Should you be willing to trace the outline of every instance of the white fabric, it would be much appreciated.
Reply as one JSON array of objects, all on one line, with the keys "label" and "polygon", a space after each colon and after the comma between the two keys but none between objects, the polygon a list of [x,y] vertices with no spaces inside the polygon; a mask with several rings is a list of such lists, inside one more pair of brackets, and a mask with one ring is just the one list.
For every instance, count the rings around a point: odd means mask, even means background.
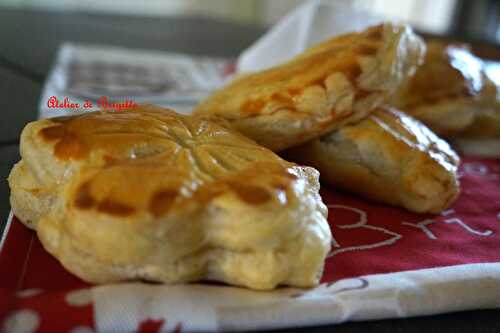
[{"label": "white fabric", "polygon": [[472,309],[495,308],[500,307],[500,263],[486,264],[472,264],[368,276],[341,280],[333,284],[323,284],[311,290],[281,289],[271,292],[255,292],[239,288],[201,285],[179,285],[169,286],[138,284],[126,284],[96,287],[92,289],[97,330],[101,332],[116,331],[134,331],[143,320],[166,318],[166,324],[161,331],[170,331],[180,322],[184,331],[224,331],[265,329],[339,323],[350,321],[417,316]]},{"label": "white fabric", "polygon": [[242,52],[237,62],[237,68],[239,72],[250,72],[268,68],[286,61],[313,45],[328,38],[345,33],[360,30],[383,21],[383,19],[367,12],[354,9],[350,6],[338,1],[318,0],[314,0],[306,2],[287,15],[274,26],[254,44]]}]

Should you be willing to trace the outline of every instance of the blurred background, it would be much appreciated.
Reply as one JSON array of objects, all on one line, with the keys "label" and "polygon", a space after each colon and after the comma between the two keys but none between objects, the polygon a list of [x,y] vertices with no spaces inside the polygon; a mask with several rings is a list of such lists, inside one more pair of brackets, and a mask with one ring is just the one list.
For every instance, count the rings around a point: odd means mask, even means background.
[{"label": "blurred background", "polygon": [[[42,10],[84,12],[133,15],[170,16],[206,16],[264,26],[272,25],[289,11],[304,2],[304,0],[147,0],[143,1],[129,0],[0,0],[0,8],[5,7]],[[330,0],[346,3],[358,8],[367,10],[377,14],[406,21],[412,23],[419,31],[437,35],[446,35],[461,39],[494,43],[500,43],[500,1],[496,0],[350,0]]]}]

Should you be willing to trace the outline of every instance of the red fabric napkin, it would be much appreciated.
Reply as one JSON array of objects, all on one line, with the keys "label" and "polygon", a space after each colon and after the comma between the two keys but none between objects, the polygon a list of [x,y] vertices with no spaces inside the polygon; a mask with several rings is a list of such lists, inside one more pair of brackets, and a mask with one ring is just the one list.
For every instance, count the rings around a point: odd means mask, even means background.
[{"label": "red fabric napkin", "polygon": [[[371,274],[388,273],[474,263],[500,263],[500,160],[465,159],[460,167],[461,195],[451,208],[438,215],[417,215],[401,209],[367,201],[353,195],[336,191],[326,186],[322,188],[322,197],[329,207],[329,220],[335,240],[332,245],[332,250],[326,262],[322,281],[328,285],[341,279],[358,277]],[[25,322],[35,324],[38,331],[51,332],[77,327],[85,327],[91,331],[95,329],[95,313],[91,300],[79,299],[78,291],[90,286],[67,272],[58,262],[43,249],[35,234],[14,218],[12,222],[0,253],[0,317],[11,323],[16,314]],[[138,331],[156,332],[164,324],[153,320],[143,322],[144,326],[137,327]]]}]

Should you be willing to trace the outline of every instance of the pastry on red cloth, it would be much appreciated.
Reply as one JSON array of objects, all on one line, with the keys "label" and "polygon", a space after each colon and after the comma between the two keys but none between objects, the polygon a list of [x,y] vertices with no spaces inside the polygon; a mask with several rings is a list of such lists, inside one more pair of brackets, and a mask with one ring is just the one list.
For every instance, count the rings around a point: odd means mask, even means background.
[{"label": "pastry on red cloth", "polygon": [[288,150],[283,154],[290,160],[313,166],[321,172],[321,179],[335,186],[357,193],[374,200],[403,207],[411,211],[421,213],[437,213],[447,208],[459,194],[459,183],[457,173],[459,158],[446,142],[438,137],[422,123],[393,108],[381,106],[367,118],[355,124],[350,125],[302,145]]},{"label": "pastry on red cloth", "polygon": [[282,284],[300,287],[315,286],[321,277],[324,260],[330,248],[331,234],[326,220],[327,210],[319,195],[319,173],[312,168],[298,166],[282,159],[272,152],[240,134],[217,123],[203,119],[180,115],[172,111],[144,105],[138,109],[117,112],[99,111],[76,116],[38,120],[27,125],[23,131],[20,144],[22,160],[15,165],[9,177],[12,211],[23,223],[35,230],[45,249],[57,258],[65,268],[87,282],[106,283],[127,280],[145,280],[171,283],[204,280],[214,280],[256,289],[271,289]]}]

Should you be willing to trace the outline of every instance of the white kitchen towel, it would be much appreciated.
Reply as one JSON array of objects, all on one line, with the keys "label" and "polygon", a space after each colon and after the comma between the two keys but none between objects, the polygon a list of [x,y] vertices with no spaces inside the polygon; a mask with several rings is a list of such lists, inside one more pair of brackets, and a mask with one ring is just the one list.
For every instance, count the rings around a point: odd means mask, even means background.
[{"label": "white kitchen towel", "polygon": [[418,316],[470,309],[500,308],[500,263],[487,264],[471,264],[367,276],[340,280],[334,283],[325,283],[311,290],[281,289],[271,292],[258,292],[232,287],[197,285],[160,286],[156,285],[134,284],[103,286],[91,288],[97,332],[135,331],[143,321],[163,319],[164,323],[161,332],[171,332],[177,327],[182,327],[182,332],[205,331],[236,331],[330,324],[352,321]]}]

